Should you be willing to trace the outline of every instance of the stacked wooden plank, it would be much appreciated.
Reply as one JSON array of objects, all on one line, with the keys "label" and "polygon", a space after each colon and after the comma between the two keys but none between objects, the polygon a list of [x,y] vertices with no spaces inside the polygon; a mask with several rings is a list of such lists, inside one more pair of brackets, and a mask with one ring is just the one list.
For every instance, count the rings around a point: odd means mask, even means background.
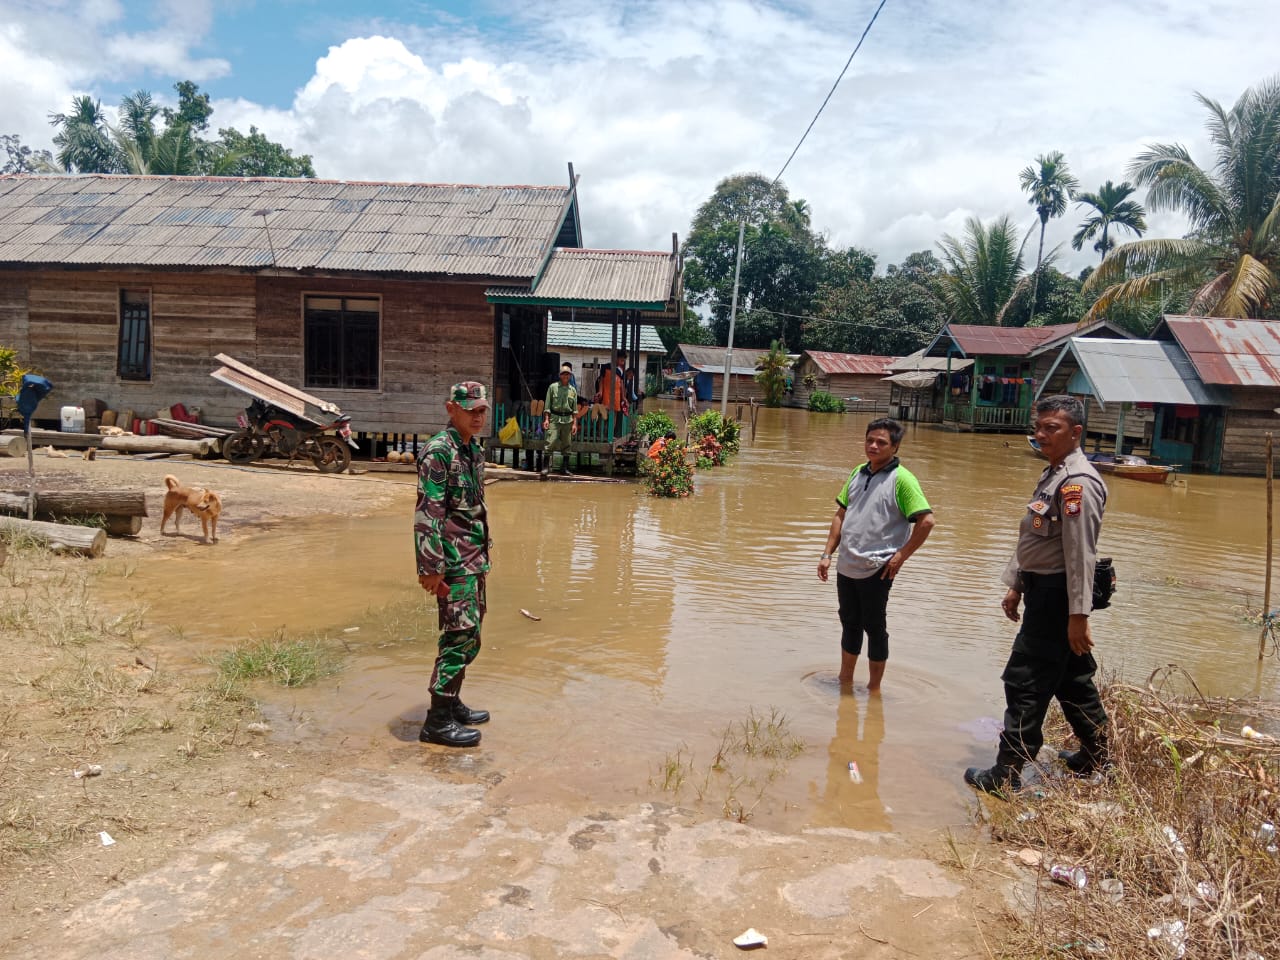
[{"label": "stacked wooden plank", "polygon": [[[221,438],[211,436],[195,439],[160,436],[137,436],[129,434],[117,436],[110,436],[43,430],[31,430],[31,440],[33,447],[52,446],[56,448],[80,449],[97,448],[127,453],[153,453],[188,454],[201,457],[216,456],[221,448]],[[22,431],[10,430],[0,433],[0,437],[22,436]]]}]

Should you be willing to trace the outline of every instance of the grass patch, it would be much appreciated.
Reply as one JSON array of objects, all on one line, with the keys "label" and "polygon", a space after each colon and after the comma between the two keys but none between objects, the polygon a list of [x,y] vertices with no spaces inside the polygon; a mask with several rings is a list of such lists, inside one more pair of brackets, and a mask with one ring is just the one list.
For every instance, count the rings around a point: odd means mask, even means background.
[{"label": "grass patch", "polygon": [[764,716],[751,708],[744,720],[731,722],[720,733],[715,752],[705,766],[700,766],[689,748],[683,744],[660,761],[649,782],[651,786],[678,797],[688,785],[699,802],[717,802],[724,817],[746,823],[766,797],[769,786],[785,771],[787,762],[804,751],[806,744],[791,733],[788,718],[774,707]]},{"label": "grass patch", "polygon": [[[1073,779],[1055,768],[1044,768],[1045,782],[1014,797],[1012,803],[988,802],[993,838],[1003,846],[1021,846],[1042,852],[1045,865],[1083,866],[1089,879],[1080,892],[1047,882],[1045,871],[1038,872],[1034,898],[1016,933],[1022,942],[1008,944],[1012,955],[1042,957],[1105,945],[1106,956],[1119,959],[1181,956],[1221,960],[1271,955],[1280,941],[1280,855],[1273,833],[1280,809],[1280,703],[1204,697],[1184,672],[1174,666],[1156,671],[1144,687],[1109,682],[1102,693],[1111,718],[1111,771],[1092,781]],[[1058,714],[1050,734],[1065,735],[1065,724]],[[1263,732],[1262,739],[1241,734],[1246,724]]]},{"label": "grass patch", "polygon": [[286,687],[304,686],[338,671],[341,665],[340,658],[329,646],[319,639],[288,639],[282,630],[274,636],[240,645],[216,658],[215,663],[220,681],[230,685],[250,680],[267,679]]}]

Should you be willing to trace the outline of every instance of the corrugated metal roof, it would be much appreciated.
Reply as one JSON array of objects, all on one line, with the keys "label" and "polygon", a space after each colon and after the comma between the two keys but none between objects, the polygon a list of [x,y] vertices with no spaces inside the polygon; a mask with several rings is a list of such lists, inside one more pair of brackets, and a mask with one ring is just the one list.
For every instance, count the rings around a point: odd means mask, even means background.
[{"label": "corrugated metal roof", "polygon": [[316,423],[326,423],[342,412],[336,405],[277,380],[225,354],[219,353],[214,358],[223,365],[209,374],[214,378],[251,396],[261,399],[295,415],[306,418]]},{"label": "corrugated metal roof", "polygon": [[1280,386],[1280,323],[1260,320],[1175,316],[1165,317],[1163,322],[1194,365],[1200,379],[1209,384],[1267,387]]},{"label": "corrugated metal roof", "polygon": [[1069,337],[1079,330],[1076,324],[1066,324],[1038,327],[1005,327],[980,325],[948,324],[935,339],[929,350],[930,354],[938,352],[933,347],[949,336],[966,356],[1025,356],[1037,347],[1057,339]]},{"label": "corrugated metal roof", "polygon": [[534,289],[492,288],[485,292],[493,300],[518,300],[527,303],[566,304],[605,304],[633,309],[658,310],[678,297],[678,260],[668,251],[628,251],[555,248]]},{"label": "corrugated metal roof", "polygon": [[804,351],[825,374],[842,374],[882,376],[886,374],[888,365],[893,361],[892,357],[873,355],[858,355],[811,350]]},{"label": "corrugated metal roof", "polygon": [[1063,354],[1071,353],[1091,386],[1093,394],[1104,404],[1136,402],[1182,404],[1202,406],[1226,405],[1230,401],[1225,391],[1203,383],[1190,360],[1176,343],[1151,340],[1132,340],[1071,338],[1063,348]]},{"label": "corrugated metal roof", "polygon": [[894,359],[886,368],[886,373],[895,373],[921,371],[945,371],[949,369],[953,371],[966,369],[974,364],[972,360],[953,356],[948,366],[948,358],[925,356],[925,347],[904,357]]},{"label": "corrugated metal roof", "polygon": [[[702,346],[679,344],[679,349],[690,366],[702,373],[723,374],[725,363],[725,348],[720,346]],[[756,372],[755,360],[765,352],[759,348],[734,347],[731,363],[731,374],[736,375],[754,376]],[[739,365],[745,362],[751,365]]]},{"label": "corrugated metal roof", "polygon": [[[613,346],[611,324],[551,320],[548,324],[547,346],[568,346],[587,349],[608,350]],[[640,328],[640,350],[649,353],[661,353],[665,354],[666,350],[654,326],[646,325]]]},{"label": "corrugated metal roof", "polygon": [[[365,270],[419,274],[454,274],[528,281],[534,277],[563,220],[571,196],[568,187],[359,183],[297,179],[172,177],[137,177],[106,175],[0,175],[0,263],[129,264],[139,266],[275,266],[298,269]],[[13,226],[32,225],[14,234]]]}]

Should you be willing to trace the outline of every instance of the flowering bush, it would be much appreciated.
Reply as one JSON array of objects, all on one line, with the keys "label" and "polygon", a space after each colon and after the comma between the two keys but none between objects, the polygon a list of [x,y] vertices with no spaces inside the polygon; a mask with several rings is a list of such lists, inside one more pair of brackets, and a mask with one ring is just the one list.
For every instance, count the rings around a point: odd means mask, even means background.
[{"label": "flowering bush", "polygon": [[722,445],[715,436],[708,434],[700,438],[697,445],[697,459],[700,467],[704,458],[710,466],[722,466],[725,460],[726,453]]},{"label": "flowering bush", "polygon": [[699,446],[705,437],[712,437],[716,442],[719,455],[713,458],[715,465],[723,465],[730,455],[739,451],[741,426],[734,418],[722,418],[717,410],[708,410],[689,420],[689,434],[692,445]]},{"label": "flowering bush", "polygon": [[646,457],[640,468],[643,478],[652,495],[666,497],[688,497],[693,491],[693,469],[687,460],[685,446],[677,441],[669,441],[659,453],[656,461]]}]

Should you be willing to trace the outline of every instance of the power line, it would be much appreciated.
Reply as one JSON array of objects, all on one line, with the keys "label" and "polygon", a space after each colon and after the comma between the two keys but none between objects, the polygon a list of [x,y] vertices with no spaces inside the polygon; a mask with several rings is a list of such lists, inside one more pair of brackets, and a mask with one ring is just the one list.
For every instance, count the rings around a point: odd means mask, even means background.
[{"label": "power line", "polygon": [[778,182],[789,165],[794,158],[836,90],[884,6],[887,0],[882,0],[862,33],[856,45],[818,110],[788,158],[773,180],[774,185]]}]

